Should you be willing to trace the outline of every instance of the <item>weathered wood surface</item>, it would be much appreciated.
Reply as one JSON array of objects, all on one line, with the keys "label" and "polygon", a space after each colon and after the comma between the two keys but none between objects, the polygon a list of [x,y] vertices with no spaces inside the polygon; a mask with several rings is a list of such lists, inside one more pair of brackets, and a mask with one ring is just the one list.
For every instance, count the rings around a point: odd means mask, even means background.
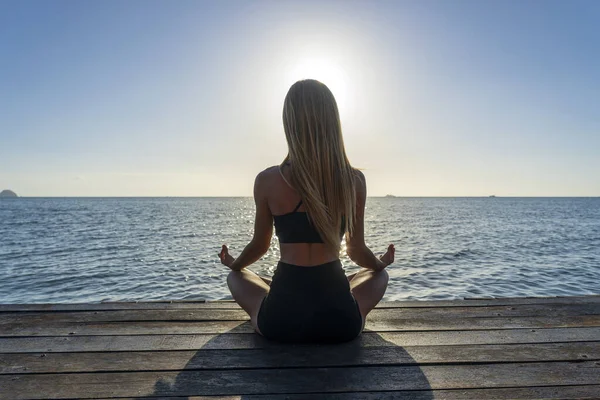
[{"label": "weathered wood surface", "polygon": [[[220,396],[152,397],[144,397],[145,400],[238,400],[242,399],[249,400],[281,400],[395,400],[400,399],[423,400],[437,399],[454,400],[484,400],[521,399],[597,399],[600,392],[600,385],[586,385],[584,386],[553,386],[518,388],[478,389],[434,390],[422,392],[408,391],[347,392],[343,393],[311,394],[259,395],[229,396]],[[118,400],[132,400],[140,398],[121,398]],[[114,400],[112,399],[100,399],[104,400]]]},{"label": "weathered wood surface", "polygon": [[[0,304],[0,312],[61,311],[89,311],[112,310],[154,310],[197,309],[241,309],[234,301],[154,301],[152,302],[120,302],[86,303],[42,304]],[[429,308],[452,307],[478,307],[537,304],[587,304],[600,303],[600,294],[590,296],[554,297],[499,298],[495,299],[469,299],[426,301],[406,301],[380,302],[376,308]]]},{"label": "weathered wood surface", "polygon": [[[245,333],[253,333],[251,325],[242,321],[222,321],[218,320],[198,321],[136,321],[98,322],[42,322],[36,323],[25,320],[21,322],[11,321],[5,324],[0,321],[0,337],[39,336],[101,335],[144,335]],[[587,316],[559,317],[548,316],[532,317],[460,318],[421,318],[389,320],[368,319],[366,323],[366,329],[379,332],[409,331],[478,330],[511,329],[522,328],[536,329],[556,327],[600,327],[600,315],[585,315]]]},{"label": "weathered wood surface", "polygon": [[[79,311],[55,313],[42,312],[16,313],[0,313],[0,327],[14,323],[24,324],[28,323],[37,324],[51,322],[73,322],[168,321],[242,321],[249,320],[248,316],[242,309],[199,309],[177,310],[142,310],[84,311]],[[591,304],[544,304],[478,307],[457,306],[448,308],[438,307],[432,307],[424,313],[422,308],[395,309],[391,308],[374,310],[369,314],[370,320],[385,321],[394,321],[424,319],[448,319],[471,318],[510,317],[567,317],[593,315],[600,315],[600,302]]]},{"label": "weathered wood surface", "polygon": [[300,368],[187,371],[159,371],[116,373],[21,374],[0,376],[0,385],[5,393],[13,393],[17,396],[9,398],[63,398],[126,397],[135,393],[138,397],[153,395],[166,395],[187,396],[197,394],[209,395],[303,393],[325,392],[330,393],[352,391],[454,389],[468,389],[555,385],[558,381],[563,385],[581,385],[600,384],[600,364],[592,360],[578,363],[564,362],[542,363],[526,363],[459,365],[411,366],[372,366],[333,368]]},{"label": "weathered wood surface", "polygon": [[[280,347],[253,333],[227,334],[159,335],[73,336],[0,338],[0,353],[21,352],[93,352],[116,351],[154,351],[209,349],[215,350],[236,349],[254,349]],[[478,331],[401,332],[380,332],[365,331],[356,341],[363,347],[420,346],[445,344],[445,345],[542,343],[600,341],[600,327],[596,328],[551,328],[535,330],[520,329]]]},{"label": "weathered wood surface", "polygon": [[124,398],[137,399],[203,399],[332,400],[409,398],[413,399],[600,398],[600,296],[582,297],[460,300],[432,302],[384,302],[369,315],[365,332],[355,341],[337,345],[284,345],[270,342],[252,332],[247,316],[234,302],[173,302],[24,305],[0,305],[0,399]]},{"label": "weathered wood surface", "polygon": [[359,347],[355,345],[326,346],[278,347],[262,349],[212,350],[183,351],[99,352],[65,353],[42,353],[0,354],[0,374],[69,372],[146,371],[156,369],[158,365],[164,371],[190,369],[197,370],[210,369],[275,368],[341,367],[345,366],[382,365],[465,364],[495,362],[584,361],[600,359],[600,342],[590,342],[499,345],[418,346],[396,347]]}]

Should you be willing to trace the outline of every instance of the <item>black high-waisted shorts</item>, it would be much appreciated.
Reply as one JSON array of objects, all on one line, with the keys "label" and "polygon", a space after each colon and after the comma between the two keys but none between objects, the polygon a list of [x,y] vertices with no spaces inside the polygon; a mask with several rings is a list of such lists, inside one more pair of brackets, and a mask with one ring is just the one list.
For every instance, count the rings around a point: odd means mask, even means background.
[{"label": "black high-waisted shorts", "polygon": [[282,342],[310,342],[323,343],[342,342],[352,340],[360,334],[362,327],[362,319],[358,305],[352,294],[340,260],[336,260],[319,266],[305,267],[279,262],[273,277],[269,294],[263,299],[257,318],[258,328],[266,338]]}]

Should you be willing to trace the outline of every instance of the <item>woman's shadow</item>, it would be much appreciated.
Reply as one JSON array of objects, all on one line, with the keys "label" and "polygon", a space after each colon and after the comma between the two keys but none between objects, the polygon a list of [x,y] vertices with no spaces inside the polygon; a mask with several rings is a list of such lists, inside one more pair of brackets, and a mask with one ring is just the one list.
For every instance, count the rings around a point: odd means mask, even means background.
[{"label": "woman's shadow", "polygon": [[434,398],[429,382],[417,363],[403,347],[386,340],[377,332],[365,331],[357,338],[347,343],[327,345],[303,345],[280,344],[266,339],[252,331],[250,322],[246,321],[225,333],[216,335],[205,343],[189,360],[183,369],[177,372],[165,371],[165,378],[160,377],[154,386],[154,392],[146,398],[152,399],[176,396],[183,398],[190,396],[234,396],[230,399],[256,399],[265,394],[282,394],[281,399],[314,399],[319,398],[336,399],[335,393],[362,392],[379,392],[370,394],[364,393],[366,399],[407,398],[423,400]]}]

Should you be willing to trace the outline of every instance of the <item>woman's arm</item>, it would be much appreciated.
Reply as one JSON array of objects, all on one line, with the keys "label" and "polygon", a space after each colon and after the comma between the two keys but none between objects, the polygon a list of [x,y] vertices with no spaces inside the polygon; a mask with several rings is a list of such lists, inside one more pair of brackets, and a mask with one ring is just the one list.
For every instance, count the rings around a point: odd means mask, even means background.
[{"label": "woman's arm", "polygon": [[252,240],[244,249],[238,258],[234,259],[228,252],[227,246],[223,245],[222,251],[219,255],[223,264],[234,270],[240,270],[250,265],[256,261],[266,253],[270,246],[273,229],[273,218],[269,208],[267,199],[266,180],[265,172],[261,172],[255,179],[254,190],[254,195],[256,210],[254,233]]},{"label": "woman's arm", "polygon": [[346,234],[347,253],[351,260],[361,267],[376,270],[382,270],[394,261],[394,247],[391,243],[386,252],[381,258],[377,258],[373,253],[366,245],[364,241],[364,213],[367,194],[366,185],[366,180],[363,173],[357,170],[356,197],[357,202],[356,209],[356,214],[354,222],[354,230],[352,236]]}]

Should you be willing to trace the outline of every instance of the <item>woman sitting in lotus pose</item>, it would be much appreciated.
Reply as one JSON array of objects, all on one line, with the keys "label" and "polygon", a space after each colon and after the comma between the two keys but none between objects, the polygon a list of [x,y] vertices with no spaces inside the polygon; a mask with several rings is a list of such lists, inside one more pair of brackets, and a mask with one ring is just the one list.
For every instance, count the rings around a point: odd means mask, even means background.
[{"label": "woman sitting in lotus pose", "polygon": [[[364,328],[366,316],[382,298],[387,287],[388,275],[385,268],[394,261],[394,246],[390,244],[385,255],[377,258],[364,243],[364,213],[367,190],[364,175],[350,165],[345,152],[337,104],[331,91],[323,84],[314,80],[303,80],[292,85],[284,101],[283,122],[288,148],[288,154],[281,165],[270,167],[257,175],[254,186],[256,213],[253,239],[236,259],[230,255],[227,246],[223,245],[219,255],[221,262],[232,270],[228,276],[227,283],[234,299],[249,314],[254,330],[267,338],[284,342],[339,342],[351,340],[359,335]],[[274,225],[280,244],[281,257],[271,282],[244,268],[259,259],[269,249]],[[348,256],[363,269],[347,278],[339,258],[341,240],[345,234]]]}]

